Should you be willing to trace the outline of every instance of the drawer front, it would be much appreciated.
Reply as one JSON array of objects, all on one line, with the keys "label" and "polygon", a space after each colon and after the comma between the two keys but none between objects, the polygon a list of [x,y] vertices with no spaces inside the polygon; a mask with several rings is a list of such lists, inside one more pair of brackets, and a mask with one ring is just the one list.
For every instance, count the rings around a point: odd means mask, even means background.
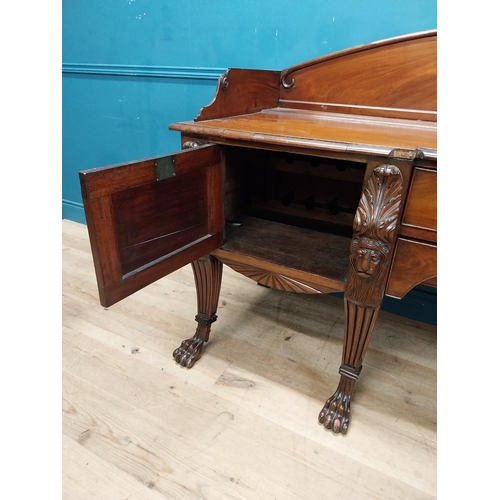
[{"label": "drawer front", "polygon": [[402,222],[403,226],[437,231],[437,171],[417,167],[414,172],[408,195],[407,203]]},{"label": "drawer front", "polygon": [[418,242],[402,238],[398,238],[397,243],[389,278],[386,295],[397,298],[401,298],[414,287],[421,283],[426,283],[436,285],[437,269],[437,246],[433,244]]}]

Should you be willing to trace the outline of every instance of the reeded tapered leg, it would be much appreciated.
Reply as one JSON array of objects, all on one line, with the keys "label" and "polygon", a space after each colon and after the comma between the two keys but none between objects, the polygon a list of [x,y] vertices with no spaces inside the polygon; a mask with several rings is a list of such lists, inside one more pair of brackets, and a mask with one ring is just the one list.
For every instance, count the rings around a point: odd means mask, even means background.
[{"label": "reeded tapered leg", "polygon": [[183,341],[179,348],[173,352],[173,356],[177,363],[190,369],[201,356],[204,343],[208,341],[212,323],[217,319],[216,313],[221,287],[222,272],[223,264],[213,256],[209,255],[193,262],[192,267],[194,275],[197,295],[197,308],[198,312],[195,318],[198,324],[194,336]]},{"label": "reeded tapered leg", "polygon": [[335,433],[346,433],[350,422],[351,400],[354,393],[355,384],[361,372],[363,359],[371,337],[382,301],[388,277],[389,265],[399,219],[402,191],[402,176],[400,170],[394,165],[382,165],[374,169],[365,187],[355,216],[350,253],[350,262],[344,298],[344,308],[345,316],[342,364],[339,370],[340,380],[337,390],[326,402],[318,417],[320,423]]},{"label": "reeded tapered leg", "polygon": [[347,432],[350,418],[350,405],[356,381],[361,373],[363,359],[378,315],[379,307],[369,307],[351,302],[348,298],[344,298],[345,324],[342,364],[339,370],[341,376],[337,390],[326,402],[319,415],[319,420],[327,429],[332,429],[334,433],[340,432],[344,434]]}]

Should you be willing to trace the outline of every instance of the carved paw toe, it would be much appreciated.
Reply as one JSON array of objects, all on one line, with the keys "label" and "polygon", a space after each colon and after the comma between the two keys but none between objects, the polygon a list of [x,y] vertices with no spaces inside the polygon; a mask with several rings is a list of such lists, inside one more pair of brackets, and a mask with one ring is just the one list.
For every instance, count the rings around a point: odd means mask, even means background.
[{"label": "carved paw toe", "polygon": [[326,402],[318,417],[319,422],[323,424],[325,428],[330,429],[335,433],[339,433],[346,434],[349,425],[350,409],[350,403],[351,395],[338,391],[329,399]]},{"label": "carved paw toe", "polygon": [[187,368],[191,368],[194,364],[201,356],[203,344],[203,340],[199,339],[188,339],[183,341],[180,347],[179,347],[173,352],[173,356],[176,362],[183,366]]}]

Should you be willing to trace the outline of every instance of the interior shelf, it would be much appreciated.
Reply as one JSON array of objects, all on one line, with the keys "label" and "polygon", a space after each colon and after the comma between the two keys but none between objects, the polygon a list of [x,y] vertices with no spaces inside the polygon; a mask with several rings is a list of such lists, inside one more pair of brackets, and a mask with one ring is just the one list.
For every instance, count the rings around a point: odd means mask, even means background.
[{"label": "interior shelf", "polygon": [[350,238],[333,234],[325,233],[314,230],[261,219],[244,215],[226,227],[225,241],[220,250],[230,253],[234,261],[239,261],[241,256],[246,256],[289,269],[310,275],[314,282],[314,276],[319,276],[340,284],[345,284],[347,277],[347,269],[349,258]]}]

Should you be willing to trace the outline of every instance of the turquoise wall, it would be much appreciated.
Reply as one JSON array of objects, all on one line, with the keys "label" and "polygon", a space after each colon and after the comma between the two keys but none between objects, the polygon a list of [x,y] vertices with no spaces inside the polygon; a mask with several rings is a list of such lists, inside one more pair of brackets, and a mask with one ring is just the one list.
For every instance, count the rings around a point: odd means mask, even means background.
[{"label": "turquoise wall", "polygon": [[218,76],[230,67],[273,69],[279,70],[315,57],[360,44],[408,33],[437,28],[437,0],[328,0],[86,0],[62,0],[62,217],[79,222],[85,222],[78,178],[80,170],[163,154],[179,149],[179,134],[168,130],[168,125],[176,121],[192,119],[213,97]]}]

